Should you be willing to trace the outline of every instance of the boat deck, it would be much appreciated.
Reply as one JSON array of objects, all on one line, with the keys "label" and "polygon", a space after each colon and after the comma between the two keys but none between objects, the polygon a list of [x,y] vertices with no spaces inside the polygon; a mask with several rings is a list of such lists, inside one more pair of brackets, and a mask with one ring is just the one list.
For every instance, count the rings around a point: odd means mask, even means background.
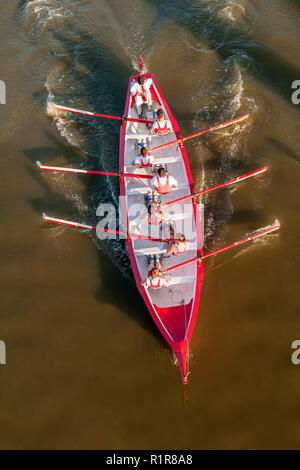
[{"label": "boat deck", "polygon": [[[164,308],[189,305],[194,297],[197,277],[196,265],[184,268],[165,277],[170,281],[170,287],[164,287],[158,290],[146,290],[152,304],[160,308]],[[157,238],[166,238],[164,229],[161,233],[161,227],[150,225],[145,221],[140,222],[140,216],[146,215],[145,194],[151,192],[150,179],[126,179],[125,188],[129,227],[129,232]],[[178,257],[172,256],[168,258],[163,258],[161,262],[163,270],[182,262],[189,260],[197,256],[197,247],[194,209],[191,200],[187,202],[163,208],[163,214],[173,220],[175,228],[175,233],[184,233],[187,239],[191,241],[189,249],[185,254]],[[128,122],[126,129],[124,156],[124,171],[142,174],[153,174],[152,168],[143,169],[132,167],[132,163],[137,155],[137,142],[141,140],[145,142],[150,149],[177,139],[175,132],[165,135],[152,135],[145,124]],[[174,176],[178,183],[178,188],[170,193],[161,197],[163,203],[192,194],[180,146],[177,144],[161,150],[154,153],[155,163],[166,163],[170,175]],[[147,255],[166,252],[166,243],[155,242],[142,240],[133,240],[133,248],[141,280],[147,278],[148,266]],[[128,117],[138,118],[135,106],[131,107],[130,102]],[[164,106],[154,103],[155,107],[163,109],[166,117],[171,118]],[[139,206],[143,207],[143,214],[136,212],[141,210]],[[157,96],[159,92],[155,89]]]}]

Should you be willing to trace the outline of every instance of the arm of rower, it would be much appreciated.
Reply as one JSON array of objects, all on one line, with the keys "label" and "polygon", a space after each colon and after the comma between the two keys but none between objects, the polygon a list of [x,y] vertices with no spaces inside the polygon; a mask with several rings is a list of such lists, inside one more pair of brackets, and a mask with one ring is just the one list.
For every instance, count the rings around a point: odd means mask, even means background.
[{"label": "arm of rower", "polygon": [[169,246],[166,253],[168,255],[172,254],[174,251],[174,245],[172,244],[173,245],[169,245]]}]

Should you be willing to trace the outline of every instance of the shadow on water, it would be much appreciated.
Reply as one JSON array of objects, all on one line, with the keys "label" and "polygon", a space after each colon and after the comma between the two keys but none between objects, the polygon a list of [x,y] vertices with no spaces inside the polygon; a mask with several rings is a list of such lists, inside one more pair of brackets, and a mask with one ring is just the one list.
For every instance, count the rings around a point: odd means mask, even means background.
[{"label": "shadow on water", "polygon": [[230,224],[240,224],[241,222],[247,224],[247,229],[253,226],[253,230],[257,229],[257,227],[261,224],[265,223],[265,215],[263,211],[258,209],[251,209],[249,210],[235,210],[232,215],[230,222]]},{"label": "shadow on water", "polygon": [[296,152],[288,145],[287,144],[272,137],[267,137],[267,140],[280,151],[284,153],[294,160],[298,163],[300,162],[300,155]]},{"label": "shadow on water", "polygon": [[[32,207],[40,214],[44,211],[52,210],[56,212],[58,207],[63,207],[64,213],[64,217],[68,215],[80,218],[80,212],[74,207],[74,203],[65,198],[63,195],[58,195],[54,190],[50,174],[46,174],[36,167],[29,166],[28,171],[34,179],[45,190],[45,196],[41,198],[28,200]],[[52,145],[49,145],[22,150],[27,157],[34,165],[37,160],[49,166],[54,159],[56,164],[58,157],[63,156],[67,164],[60,164],[63,166],[74,165],[74,162],[81,163],[84,155],[79,149],[72,148],[64,143],[62,138],[57,138],[52,132],[46,131],[45,133]],[[90,190],[89,185],[90,178],[82,175],[74,177],[80,180],[84,189],[81,193],[81,198],[84,204],[88,204]]]},{"label": "shadow on water", "polygon": [[[131,69],[126,67],[107,48],[88,33],[83,31],[73,31],[70,24],[65,33],[53,31],[53,35],[69,55],[62,58],[72,77],[78,97],[78,107],[81,96],[88,103],[89,109],[113,115],[122,115],[124,107],[129,77],[132,73]],[[85,140],[94,139],[85,147],[87,153],[63,143],[64,137],[57,137],[51,132],[46,131],[46,135],[52,145],[24,150],[25,155],[33,162],[40,160],[45,164],[51,164],[51,159],[57,166],[60,155],[65,160],[61,166],[68,166],[109,170],[117,170],[118,163],[119,124],[106,120],[94,120],[94,127],[90,117],[72,116],[72,120],[81,127]],[[101,287],[95,296],[101,303],[106,302],[119,308],[142,327],[155,336],[164,346],[165,343],[154,324],[133,282],[124,278],[121,270],[132,278],[129,260],[124,240],[109,240],[99,241],[93,232],[93,238],[98,248],[99,268],[101,276]],[[89,214],[84,216],[86,223],[97,224],[95,210],[99,201],[112,203],[119,192],[118,180],[103,177],[99,183],[99,177],[75,176],[84,188],[80,195],[83,202],[90,207]],[[46,192],[45,197],[28,201],[37,212],[51,211],[57,216],[57,207],[63,207],[64,213],[60,215],[66,217],[66,213],[71,214],[74,220],[82,221],[83,214],[72,203],[53,191],[48,179],[37,169],[31,167],[27,169]],[[73,103],[77,102],[67,89],[67,96],[55,97],[62,104],[70,105],[66,99],[71,98]]]},{"label": "shadow on water", "polygon": [[161,344],[167,347],[165,342],[155,325],[149,313],[146,308],[142,297],[138,294],[135,282],[128,280],[124,283],[124,277],[119,268],[111,263],[111,258],[103,251],[99,251],[98,254],[102,280],[101,278],[102,288],[98,292],[96,296],[101,303],[106,302],[115,306],[128,314],[129,317],[134,319],[139,325],[152,334],[161,342]]},{"label": "shadow on water", "polygon": [[[157,8],[159,20],[157,27],[160,27],[163,22],[171,20],[178,24],[179,27],[189,30],[198,40],[208,42],[209,46],[219,55],[223,61],[236,54],[243,62],[243,66],[250,74],[286,99],[289,104],[293,105],[291,101],[291,84],[300,74],[300,70],[292,66],[279,55],[258,41],[255,41],[251,35],[241,30],[236,26],[226,23],[211,10],[192,0],[178,0],[175,2],[172,0],[145,0],[149,3]],[[247,55],[251,60],[246,62],[240,51],[245,51]],[[294,1],[298,6],[300,2]]]},{"label": "shadow on water", "polygon": [[295,6],[300,7],[300,0],[289,0],[287,1]]}]

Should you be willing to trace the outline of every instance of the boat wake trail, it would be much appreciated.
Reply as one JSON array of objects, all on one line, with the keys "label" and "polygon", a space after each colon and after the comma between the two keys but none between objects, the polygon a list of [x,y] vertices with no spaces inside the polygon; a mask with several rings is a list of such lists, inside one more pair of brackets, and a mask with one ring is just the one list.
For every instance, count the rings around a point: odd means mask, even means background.
[{"label": "boat wake trail", "polygon": [[28,39],[37,39],[41,37],[43,33],[51,28],[56,27],[60,23],[71,17],[74,11],[74,7],[71,3],[67,4],[63,2],[51,0],[28,0],[23,7],[25,11],[25,15],[24,30],[25,34]]},{"label": "boat wake trail", "polygon": [[[52,0],[28,0],[19,8],[18,21],[22,24],[23,32],[27,40],[31,41],[35,46],[26,66],[28,70],[46,89],[46,113],[53,120],[59,133],[74,148],[74,156],[63,143],[58,145],[62,151],[53,163],[63,166],[66,162],[70,166],[111,171],[116,171],[118,167],[118,155],[119,125],[94,118],[75,116],[58,111],[54,108],[53,103],[78,106],[84,109],[97,110],[105,114],[122,114],[123,105],[120,94],[123,87],[120,81],[122,70],[119,59],[115,58],[112,51],[107,47],[106,36],[107,28],[100,29],[100,34],[96,34],[97,13],[100,13],[100,23],[103,18],[101,8],[82,0],[71,1],[67,0],[58,1]],[[67,200],[73,208],[71,218],[97,224],[96,209],[100,202],[114,204],[117,209],[119,189],[117,179],[104,176],[92,179],[81,179],[74,176],[53,174],[44,176],[49,180],[49,185]],[[91,234],[99,249],[110,255],[115,265],[127,275],[129,271],[129,261],[124,245],[118,240],[101,241]],[[55,237],[61,235],[61,231],[51,232]],[[109,83],[109,76],[116,77]],[[123,74],[127,81],[128,72]]]},{"label": "boat wake trail", "polygon": [[243,20],[247,15],[246,6],[246,2],[243,0],[203,0],[202,2],[203,8],[206,8],[206,10],[211,12],[223,21],[227,21],[229,23],[235,23]]},{"label": "boat wake trail", "polygon": [[[229,180],[236,168],[241,168],[241,172],[247,162],[247,138],[253,117],[257,111],[258,107],[252,97],[247,96],[247,90],[242,69],[238,62],[239,57],[233,56],[217,65],[215,73],[218,78],[215,82],[200,90],[197,99],[199,103],[199,109],[193,121],[193,129],[208,128],[212,125],[230,120],[246,113],[250,113],[250,118],[238,125],[222,129],[195,145],[197,159],[201,165],[200,177],[197,182],[197,191]],[[221,245],[225,234],[225,229],[233,213],[233,209],[230,192],[225,191],[217,194],[209,195],[204,198],[205,206],[205,238],[209,243],[211,248]]]}]

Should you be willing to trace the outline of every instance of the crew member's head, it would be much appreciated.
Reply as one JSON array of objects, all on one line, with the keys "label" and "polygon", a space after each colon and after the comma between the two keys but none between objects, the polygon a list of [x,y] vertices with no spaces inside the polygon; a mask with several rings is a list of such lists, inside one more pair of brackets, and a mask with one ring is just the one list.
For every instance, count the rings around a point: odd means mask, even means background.
[{"label": "crew member's head", "polygon": [[159,269],[155,267],[151,269],[150,272],[150,276],[154,279],[158,277],[159,273]]},{"label": "crew member's head", "polygon": [[162,109],[159,109],[157,112],[157,116],[159,121],[164,120],[164,113]]},{"label": "crew member's head", "polygon": [[163,178],[165,175],[166,177],[166,172],[165,168],[159,168],[157,171],[158,175]]},{"label": "crew member's head", "polygon": [[184,235],[179,233],[177,234],[176,235],[176,241],[181,242],[185,242],[185,240],[186,240]]},{"label": "crew member's head", "polygon": [[140,152],[142,156],[146,156],[148,154],[148,150],[147,147],[142,147]]},{"label": "crew member's head", "polygon": [[148,208],[148,213],[149,215],[154,214],[155,214],[156,210],[157,210],[155,205],[154,204],[150,204]]}]

